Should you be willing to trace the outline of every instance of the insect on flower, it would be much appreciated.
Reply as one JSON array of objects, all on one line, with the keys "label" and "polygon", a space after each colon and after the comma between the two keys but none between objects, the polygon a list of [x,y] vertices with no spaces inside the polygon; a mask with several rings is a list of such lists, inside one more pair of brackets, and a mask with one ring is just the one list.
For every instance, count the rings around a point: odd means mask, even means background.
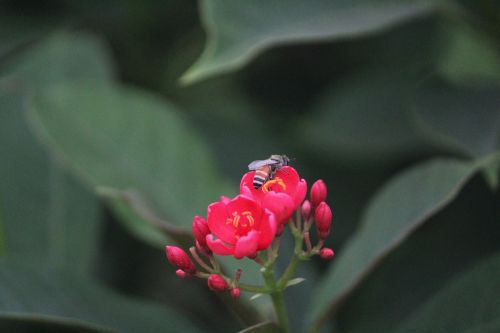
[{"label": "insect on flower", "polygon": [[273,179],[276,172],[278,170],[285,166],[289,165],[290,159],[285,155],[271,155],[268,159],[264,160],[257,160],[250,163],[248,167],[250,171],[256,171],[253,180],[253,185],[255,189],[259,188],[265,183],[269,180]]}]

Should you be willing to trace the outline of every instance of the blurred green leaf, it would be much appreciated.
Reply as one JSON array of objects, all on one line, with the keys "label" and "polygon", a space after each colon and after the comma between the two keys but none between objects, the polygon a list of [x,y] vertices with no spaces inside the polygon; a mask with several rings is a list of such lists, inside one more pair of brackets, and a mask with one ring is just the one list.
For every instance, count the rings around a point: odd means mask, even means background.
[{"label": "blurred green leaf", "polygon": [[214,75],[240,68],[264,50],[277,45],[334,40],[341,38],[350,38],[380,30],[409,19],[429,13],[433,8],[433,1],[425,0],[413,1],[397,0],[389,0],[381,2],[365,1],[355,3],[339,0],[335,1],[319,0],[305,2],[297,0],[283,2],[278,0],[250,2],[214,0],[200,1],[202,21],[208,36],[208,41],[203,53],[191,68],[181,78],[182,83],[190,83]]},{"label": "blurred green leaf", "polygon": [[247,328],[243,330],[239,331],[239,333],[276,333],[280,332],[279,328],[275,323],[269,322],[264,322]]},{"label": "blurred green leaf", "polygon": [[353,75],[337,82],[323,93],[316,104],[312,107],[307,119],[296,130],[301,133],[309,146],[326,154],[336,156],[344,160],[368,159],[386,162],[398,158],[402,155],[415,154],[415,150],[421,145],[422,139],[413,121],[406,102],[408,97],[414,90],[418,76],[405,71],[395,71],[389,68],[361,69]]},{"label": "blurred green leaf", "polygon": [[462,83],[470,84],[471,82],[488,81],[500,84],[500,51],[498,48],[498,42],[489,35],[475,27],[466,24],[464,20],[454,21],[448,20],[443,27],[442,36],[442,44],[443,51],[438,65],[439,71],[445,78],[457,84]]},{"label": "blurred green leaf", "polygon": [[3,161],[0,165],[0,202],[3,220],[7,255],[11,258],[36,258],[41,262],[46,262],[72,268],[80,272],[89,271],[97,246],[97,231],[99,220],[97,199],[74,179],[61,169],[57,162],[49,157],[31,133],[25,121],[24,102],[20,92],[0,89],[0,103],[2,107],[0,114],[0,151]]},{"label": "blurred green leaf", "polygon": [[37,89],[45,87],[50,84],[54,84],[76,80],[91,80],[96,83],[102,83],[109,82],[114,75],[114,71],[110,57],[108,48],[98,39],[89,34],[73,34],[65,32],[60,32],[53,34],[40,42],[34,47],[12,60],[8,66],[4,70],[6,75],[11,75],[21,80],[31,88]]},{"label": "blurred green leaf", "polygon": [[0,314],[0,330],[13,333],[28,333],[32,332],[43,333],[50,333],[54,332],[63,333],[110,333],[114,331],[79,321],[51,316],[44,316],[25,314]]},{"label": "blurred green leaf", "polygon": [[500,282],[500,255],[496,254],[472,268],[446,286],[424,305],[407,321],[402,324],[395,332],[416,332],[420,333],[431,332],[469,332],[483,328],[500,330]]},{"label": "blurred green leaf", "polygon": [[359,228],[339,255],[326,276],[318,285],[315,300],[308,316],[311,321],[316,320],[316,326],[321,325],[329,313],[358,286],[363,279],[395,248],[430,217],[445,206],[456,197],[462,187],[478,169],[483,168],[489,164],[496,162],[500,155],[493,155],[477,163],[465,162],[454,160],[433,160],[417,166],[397,176],[387,183],[372,200],[365,213]]},{"label": "blurred green leaf", "polygon": [[[453,201],[433,216],[385,258],[339,307],[333,317],[339,333],[383,333],[390,332],[407,319],[421,306],[454,278],[480,261],[500,251],[500,243],[497,236],[500,232],[500,205],[498,205],[500,194],[489,191],[480,175],[476,173]],[[338,249],[339,254],[343,249]]]},{"label": "blurred green leaf", "polygon": [[[193,215],[198,214],[203,215],[208,204],[224,193],[224,184],[218,174],[208,149],[185,122],[177,109],[170,104],[144,92],[127,88],[103,87],[97,88],[90,84],[67,84],[45,89],[32,100],[32,121],[42,138],[52,147],[61,154],[72,168],[92,185],[112,188],[118,191],[135,190],[152,203],[152,207],[160,212],[160,216],[168,221],[174,233],[178,228],[189,229]],[[152,228],[148,224],[142,228]]]},{"label": "blurred green leaf", "polygon": [[2,207],[1,202],[0,203],[0,257],[4,256],[6,252],[5,237],[4,224],[1,207]]},{"label": "blurred green leaf", "polygon": [[414,98],[413,108],[419,121],[420,127],[424,133],[438,144],[464,153],[474,157],[480,157],[495,152],[500,146],[500,89],[494,87],[482,85],[451,85],[441,81],[432,81],[422,87]]},{"label": "blurred green leaf", "polygon": [[135,301],[111,292],[93,281],[85,279],[80,275],[52,269],[47,266],[31,266],[18,263],[14,264],[0,261],[0,312],[4,317],[10,314],[32,314],[80,320],[95,325],[112,328],[121,332],[150,332],[155,333],[159,331],[172,332],[200,332],[189,323],[189,319],[170,309],[160,307],[150,303]]}]

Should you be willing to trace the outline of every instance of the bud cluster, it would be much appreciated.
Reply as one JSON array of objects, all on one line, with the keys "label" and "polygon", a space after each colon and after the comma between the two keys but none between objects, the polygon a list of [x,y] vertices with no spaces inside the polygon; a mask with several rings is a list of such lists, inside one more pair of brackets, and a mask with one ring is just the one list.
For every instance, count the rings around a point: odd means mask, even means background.
[{"label": "bud cluster", "polygon": [[[321,180],[315,181],[310,190],[310,199],[306,200],[307,184],[292,167],[284,166],[270,179],[260,186],[256,186],[254,180],[255,170],[244,175],[240,185],[240,194],[233,198],[221,197],[219,201],[208,206],[207,217],[195,216],[192,221],[192,234],[194,238],[194,245],[189,250],[191,257],[183,250],[176,246],[166,246],[166,258],[176,270],[176,275],[181,278],[195,277],[205,279],[210,290],[217,292],[229,292],[233,298],[241,297],[241,291],[249,291],[263,293],[270,293],[283,290],[292,276],[294,269],[289,276],[282,276],[280,285],[268,286],[257,286],[240,283],[242,271],[238,268],[233,279],[223,273],[215,255],[232,256],[236,259],[249,258],[262,266],[263,271],[271,271],[277,258],[281,235],[288,224],[297,244],[306,248],[300,253],[296,253],[289,264],[295,268],[294,261],[305,260],[316,254],[327,261],[334,257],[333,249],[322,247],[331,230],[332,214],[330,206],[326,203],[327,189],[325,183]],[[310,228],[315,224],[318,241],[314,247],[311,243]],[[298,210],[300,212],[295,219],[293,213]]]}]

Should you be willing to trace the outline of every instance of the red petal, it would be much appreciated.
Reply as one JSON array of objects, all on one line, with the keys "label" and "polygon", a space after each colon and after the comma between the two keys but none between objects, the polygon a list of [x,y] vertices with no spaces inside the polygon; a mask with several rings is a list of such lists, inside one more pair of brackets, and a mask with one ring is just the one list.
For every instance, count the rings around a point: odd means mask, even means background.
[{"label": "red petal", "polygon": [[229,217],[227,212],[226,207],[223,203],[219,202],[215,202],[208,206],[207,213],[207,222],[211,233],[225,242],[234,245],[237,239],[234,236],[234,229],[232,225],[225,223]]},{"label": "red petal", "polygon": [[292,214],[296,207],[294,201],[290,195],[282,192],[278,193],[271,191],[263,198],[262,203],[262,207],[268,209],[273,212],[275,216],[278,223],[286,223]]},{"label": "red petal", "polygon": [[207,235],[206,237],[206,241],[208,246],[212,251],[213,252],[219,255],[229,255],[233,254],[234,250],[234,248],[226,244],[220,239],[213,239],[213,235]]},{"label": "red petal", "polygon": [[264,214],[261,226],[259,239],[258,250],[263,250],[268,248],[275,236],[277,228],[277,223],[274,215],[267,209]]},{"label": "red petal", "polygon": [[229,214],[232,214],[232,212],[236,212],[241,213],[245,211],[249,211],[253,217],[255,222],[254,229],[257,229],[260,223],[262,213],[262,209],[258,203],[249,196],[242,195],[238,195],[232,200],[227,204],[226,209]]},{"label": "red petal", "polygon": [[259,232],[252,230],[247,235],[242,237],[237,241],[236,246],[234,252],[234,256],[236,259],[240,259],[246,256],[254,254],[258,250],[259,236]]}]

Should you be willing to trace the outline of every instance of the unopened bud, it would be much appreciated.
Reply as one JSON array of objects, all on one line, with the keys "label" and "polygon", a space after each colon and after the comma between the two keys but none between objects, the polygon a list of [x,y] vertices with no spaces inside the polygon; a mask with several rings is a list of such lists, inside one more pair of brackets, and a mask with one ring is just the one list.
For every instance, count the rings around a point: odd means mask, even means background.
[{"label": "unopened bud", "polygon": [[231,296],[234,298],[239,298],[241,294],[241,290],[238,288],[235,288],[231,289]]},{"label": "unopened bud", "polygon": [[192,221],[192,232],[195,239],[200,245],[200,246],[204,248],[207,247],[206,241],[206,237],[210,232],[208,225],[205,219],[199,216],[195,216]]},{"label": "unopened bud", "polygon": [[208,287],[212,290],[218,292],[222,292],[228,289],[229,288],[228,284],[224,278],[220,275],[216,274],[211,274],[208,278]]},{"label": "unopened bud", "polygon": [[201,253],[207,256],[211,255],[213,253],[207,245],[203,246],[202,246],[197,240],[195,244],[197,250]]},{"label": "unopened bud", "polygon": [[179,269],[189,274],[196,272],[196,268],[194,264],[189,257],[185,251],[178,247],[174,246],[166,246],[166,253],[167,259],[174,267]]},{"label": "unopened bud", "polygon": [[320,179],[315,182],[312,186],[310,191],[310,195],[312,207],[317,207],[321,202],[325,201],[327,194],[327,189],[325,184],[323,180]]},{"label": "unopened bud", "polygon": [[177,276],[181,278],[185,278],[187,277],[187,273],[181,269],[177,269],[179,270],[175,270],[177,271],[175,272]]},{"label": "unopened bud", "polygon": [[325,260],[331,260],[334,256],[334,251],[332,249],[328,248],[322,248],[320,251],[320,257]]},{"label": "unopened bud", "polygon": [[315,221],[319,239],[325,239],[328,235],[330,231],[331,224],[332,218],[332,213],[330,207],[325,202],[321,202],[318,206],[315,211]]},{"label": "unopened bud", "polygon": [[302,205],[301,208],[301,214],[304,220],[307,221],[311,215],[311,205],[310,201],[306,200],[305,200]]}]

